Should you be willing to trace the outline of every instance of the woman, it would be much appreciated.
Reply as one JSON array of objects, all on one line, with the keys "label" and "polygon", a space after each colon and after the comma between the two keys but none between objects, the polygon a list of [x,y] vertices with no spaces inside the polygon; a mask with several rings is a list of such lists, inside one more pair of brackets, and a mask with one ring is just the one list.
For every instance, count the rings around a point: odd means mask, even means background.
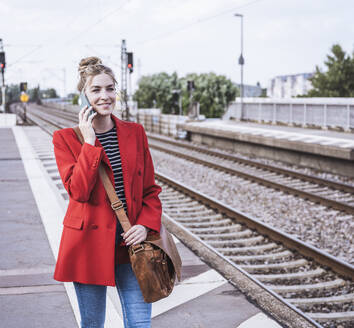
[{"label": "woman", "polygon": [[[111,69],[103,65],[98,57],[90,57],[81,60],[79,66],[80,80],[78,84],[78,90],[85,93],[95,112],[90,114],[91,108],[84,107],[79,114],[79,127],[85,142],[81,144],[72,128],[57,130],[53,135],[54,151],[59,172],[65,188],[69,195],[69,205],[63,222],[64,226],[54,275],[54,279],[60,281],[73,281],[81,314],[81,327],[104,327],[106,300],[106,286],[116,286],[121,302],[125,327],[150,327],[151,315],[151,304],[144,302],[139,286],[131,267],[127,250],[129,245],[140,243],[146,239],[148,233],[159,233],[161,223],[161,203],[158,197],[161,189],[155,182],[153,165],[144,128],[139,124],[122,121],[112,114],[116,101],[115,78]],[[102,162],[114,186],[118,196],[123,203],[132,227],[124,233],[113,211],[98,173],[98,167]]]}]

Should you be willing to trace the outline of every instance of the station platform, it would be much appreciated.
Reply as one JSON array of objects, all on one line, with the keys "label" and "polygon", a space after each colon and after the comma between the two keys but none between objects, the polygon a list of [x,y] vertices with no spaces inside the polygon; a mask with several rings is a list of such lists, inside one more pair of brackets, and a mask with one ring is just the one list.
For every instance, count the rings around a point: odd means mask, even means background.
[{"label": "station platform", "polygon": [[180,124],[179,127],[188,132],[191,141],[241,153],[254,157],[260,157],[273,160],[277,160],[296,165],[311,167],[332,173],[350,176],[354,177],[353,163],[354,165],[354,133],[315,129],[266,124],[262,124],[215,119],[208,119],[203,121]]},{"label": "station platform", "polygon": [[[0,139],[4,148],[0,155],[0,202],[2,217],[0,223],[1,235],[0,274],[0,308],[1,326],[9,328],[80,327],[80,316],[74,288],[72,282],[58,282],[53,279],[54,270],[62,229],[62,223],[67,203],[66,193],[62,186],[56,167],[51,137],[37,127],[29,127],[14,126],[10,128],[0,128]],[[204,263],[180,242],[176,239],[177,245],[183,261],[182,274],[182,281],[177,284],[172,294],[167,298],[153,304],[152,317],[152,328],[194,327],[242,328],[255,327],[272,328],[281,326],[248,300],[239,290],[229,283],[214,270]],[[121,309],[118,294],[115,287],[107,287],[106,328],[116,328],[123,327]]]}]

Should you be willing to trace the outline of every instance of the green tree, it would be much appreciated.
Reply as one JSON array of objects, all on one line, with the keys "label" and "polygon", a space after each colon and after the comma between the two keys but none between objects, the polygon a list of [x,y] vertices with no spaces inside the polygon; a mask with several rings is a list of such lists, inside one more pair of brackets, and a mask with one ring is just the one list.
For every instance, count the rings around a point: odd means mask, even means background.
[{"label": "green tree", "polygon": [[[8,113],[10,109],[10,105],[15,102],[19,102],[20,100],[20,90],[19,85],[15,84],[11,84],[7,86],[6,87],[5,93],[6,101],[6,110]],[[1,101],[2,103],[2,98]]]},{"label": "green tree", "polygon": [[58,98],[59,96],[57,94],[56,90],[53,88],[49,88],[45,90],[43,90],[42,95],[45,95],[45,98]]},{"label": "green tree", "polygon": [[228,79],[222,75],[217,75],[211,72],[212,73],[196,74],[188,74],[183,80],[184,88],[186,88],[188,80],[194,80],[195,88],[191,99],[186,89],[185,89],[183,103],[189,107],[190,101],[196,101],[200,103],[200,113],[209,118],[218,118],[222,116],[226,108],[231,101],[233,101],[238,94],[238,88]]},{"label": "green tree", "polygon": [[180,84],[176,71],[171,75],[164,72],[161,73],[155,74],[141,77],[139,81],[139,88],[135,93],[133,98],[138,102],[138,108],[161,108],[163,113],[178,113],[178,105],[172,90],[180,88]]},{"label": "green tree", "polygon": [[41,93],[39,85],[37,87],[29,90],[29,95],[31,103],[32,102],[34,102],[38,104],[41,104],[41,98],[40,93]]},{"label": "green tree", "polygon": [[[189,74],[185,77],[179,79],[175,71],[171,76],[166,73],[160,73],[142,77],[139,81],[139,89],[134,93],[134,98],[138,103],[138,108],[150,108],[154,107],[161,108],[163,113],[170,113],[175,114],[179,112],[178,100],[178,94],[173,92],[173,90],[181,90],[182,104],[183,112],[187,113],[190,103],[196,101],[200,103],[200,112],[207,117],[221,117],[230,101],[234,100],[238,91],[232,82],[224,76],[219,76],[214,73],[202,74]],[[187,80],[194,80],[195,88],[192,99],[187,89]]]},{"label": "green tree", "polygon": [[78,105],[79,103],[79,94],[74,94],[72,98],[72,104],[74,105]]},{"label": "green tree", "polygon": [[327,59],[324,64],[328,68],[324,73],[317,65],[314,76],[309,79],[312,83],[313,89],[308,92],[307,96],[312,97],[354,97],[354,51],[351,57],[345,53],[339,44],[334,44],[331,49],[331,54],[327,55]]}]

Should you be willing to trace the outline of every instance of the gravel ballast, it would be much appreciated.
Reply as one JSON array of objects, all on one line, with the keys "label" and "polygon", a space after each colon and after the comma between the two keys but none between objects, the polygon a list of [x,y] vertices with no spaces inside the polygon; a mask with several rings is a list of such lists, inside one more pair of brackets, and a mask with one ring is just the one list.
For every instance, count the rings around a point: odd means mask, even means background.
[{"label": "gravel ballast", "polygon": [[271,189],[236,176],[231,175],[155,150],[151,149],[156,170],[180,182],[192,187],[225,203],[264,222],[282,230],[349,263],[354,263],[353,256],[354,252],[353,241],[354,224],[353,216],[282,192]]}]

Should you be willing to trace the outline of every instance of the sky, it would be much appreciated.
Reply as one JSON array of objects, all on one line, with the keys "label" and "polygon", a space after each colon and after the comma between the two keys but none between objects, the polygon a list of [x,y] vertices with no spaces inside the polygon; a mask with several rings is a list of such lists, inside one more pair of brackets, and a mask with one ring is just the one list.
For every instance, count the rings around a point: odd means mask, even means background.
[{"label": "sky", "polygon": [[77,69],[80,59],[89,56],[99,56],[115,73],[120,82],[120,48],[122,39],[126,40],[128,50],[134,53],[134,72],[131,77],[134,89],[139,76],[163,72],[171,73],[176,71],[180,77],[190,73],[214,73],[226,76],[236,83],[240,83],[240,67],[238,63],[241,47],[241,19],[233,14],[238,13],[243,14],[244,34],[244,83],[254,85],[259,81],[264,88],[268,85],[270,78],[280,75],[314,72],[316,65],[324,69],[324,62],[333,44],[338,43],[350,55],[354,50],[354,0],[160,0],[63,0],[57,1],[45,0],[0,0],[0,37],[3,41],[7,64],[5,79],[7,84],[27,81],[30,88],[39,85],[43,88],[54,87],[61,94],[75,92],[78,79]]}]

